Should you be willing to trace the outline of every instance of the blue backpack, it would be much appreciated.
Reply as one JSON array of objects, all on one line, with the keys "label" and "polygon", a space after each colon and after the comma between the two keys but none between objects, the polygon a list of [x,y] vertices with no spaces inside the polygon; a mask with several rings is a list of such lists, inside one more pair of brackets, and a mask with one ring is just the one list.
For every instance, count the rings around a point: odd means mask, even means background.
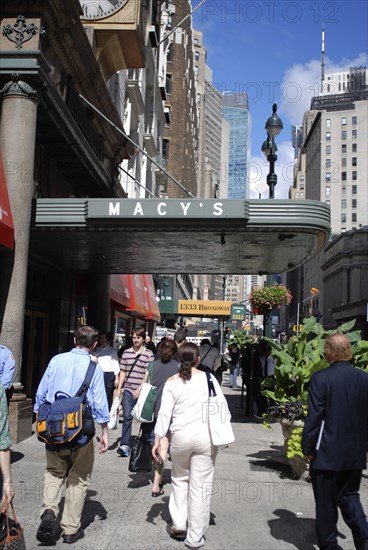
[{"label": "blue backpack", "polygon": [[71,397],[67,394],[63,392],[56,392],[54,403],[46,402],[40,405],[37,416],[36,426],[38,439],[42,442],[46,443],[46,448],[51,451],[69,448],[73,449],[81,447],[85,445],[91,440],[95,433],[95,427],[92,412],[92,408],[86,399],[86,394],[92,379],[97,364],[91,361],[88,368],[84,381],[75,396]]}]

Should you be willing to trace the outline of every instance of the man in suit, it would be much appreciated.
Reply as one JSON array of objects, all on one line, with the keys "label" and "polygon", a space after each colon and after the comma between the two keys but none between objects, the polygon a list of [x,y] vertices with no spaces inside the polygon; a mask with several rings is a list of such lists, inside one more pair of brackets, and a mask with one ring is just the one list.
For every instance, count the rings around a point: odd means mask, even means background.
[{"label": "man in suit", "polygon": [[367,462],[366,458],[368,433],[368,374],[351,365],[352,349],[347,336],[341,333],[334,333],[326,338],[324,343],[325,357],[330,366],[313,374],[309,385],[308,412],[302,436],[302,448],[305,455],[310,461],[310,470],[316,506],[316,529],[319,547],[324,550],[338,550],[337,533],[338,506],[340,508],[343,518],[352,531],[355,547],[360,550],[368,550],[368,524],[359,497],[359,492],[362,470],[366,468]]}]

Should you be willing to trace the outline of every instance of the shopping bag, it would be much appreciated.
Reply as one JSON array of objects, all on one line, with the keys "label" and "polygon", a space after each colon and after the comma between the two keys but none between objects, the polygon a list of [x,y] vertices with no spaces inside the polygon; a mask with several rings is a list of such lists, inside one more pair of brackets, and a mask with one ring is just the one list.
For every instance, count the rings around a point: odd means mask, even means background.
[{"label": "shopping bag", "polygon": [[214,384],[210,373],[206,372],[209,392],[208,401],[203,411],[204,413],[204,421],[208,421],[211,440],[214,446],[225,447],[236,440],[235,438],[231,424],[231,416],[226,399],[220,389],[216,392]]},{"label": "shopping bag", "polygon": [[147,441],[143,440],[142,437],[138,437],[132,445],[131,450],[129,464],[128,468],[130,472],[147,472],[151,471],[152,465],[152,457],[151,452],[152,448],[151,444]]},{"label": "shopping bag", "polygon": [[[0,550],[26,550],[23,528],[22,529],[17,519],[13,503],[3,502],[0,511]],[[9,514],[11,506],[13,518],[11,518]]]},{"label": "shopping bag", "polygon": [[114,430],[113,429],[118,429],[119,413],[120,401],[120,397],[121,396],[117,395],[114,400],[111,407],[110,412],[110,419],[108,423],[108,429]]},{"label": "shopping bag", "polygon": [[148,423],[154,421],[154,412],[157,395],[157,387],[146,382],[142,385],[139,397],[132,411],[132,415],[134,419],[140,422],[144,423]]}]

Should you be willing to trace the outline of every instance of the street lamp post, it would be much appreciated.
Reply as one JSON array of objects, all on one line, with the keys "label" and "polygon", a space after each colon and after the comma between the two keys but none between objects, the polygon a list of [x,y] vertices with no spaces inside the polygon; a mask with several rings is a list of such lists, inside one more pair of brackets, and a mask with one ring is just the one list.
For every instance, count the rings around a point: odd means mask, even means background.
[{"label": "street lamp post", "polygon": [[[275,142],[275,137],[277,137],[283,128],[282,120],[277,116],[277,105],[275,102],[272,107],[272,115],[267,120],[265,126],[267,133],[267,138],[262,145],[262,151],[269,163],[269,172],[267,176],[267,184],[269,188],[269,199],[274,199],[274,190],[277,183],[277,175],[275,172],[275,164],[277,160],[277,146]],[[264,316],[264,335],[269,338],[272,338],[272,310],[267,310]],[[269,274],[267,277],[267,285],[271,283]]]},{"label": "street lamp post", "polygon": [[262,145],[262,151],[269,163],[269,173],[267,176],[267,184],[269,187],[269,198],[274,200],[274,189],[277,183],[277,175],[275,172],[275,164],[277,160],[277,146],[275,142],[275,137],[277,137],[283,128],[283,124],[277,113],[277,104],[274,102],[272,109],[272,115],[267,119],[265,127],[267,131],[267,138]]}]

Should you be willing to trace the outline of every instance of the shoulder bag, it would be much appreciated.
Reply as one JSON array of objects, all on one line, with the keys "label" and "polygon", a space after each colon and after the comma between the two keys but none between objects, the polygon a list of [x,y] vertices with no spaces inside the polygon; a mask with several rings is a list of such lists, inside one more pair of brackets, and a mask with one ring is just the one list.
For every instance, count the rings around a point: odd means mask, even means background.
[{"label": "shoulder bag", "polygon": [[133,443],[131,449],[128,470],[133,473],[140,472],[147,472],[151,471],[152,465],[152,457],[151,453],[152,449],[150,442],[145,440],[142,435],[142,427],[137,438]]},{"label": "shoulder bag", "polygon": [[[13,503],[3,502],[0,509],[0,550],[24,550],[26,549],[23,529],[18,522]],[[10,518],[10,507],[14,519]]]},{"label": "shoulder bag", "polygon": [[210,373],[206,372],[209,393],[206,413],[212,444],[221,447],[226,446],[235,441],[233,430],[231,424],[231,416],[226,399],[221,390],[217,393]]},{"label": "shoulder bag", "polygon": [[143,383],[137,402],[133,408],[132,413],[133,418],[138,421],[144,423],[148,423],[153,422],[154,418],[154,413],[155,405],[157,397],[157,387],[152,385],[149,381],[151,377],[152,362],[148,369],[148,373],[147,382]]}]

